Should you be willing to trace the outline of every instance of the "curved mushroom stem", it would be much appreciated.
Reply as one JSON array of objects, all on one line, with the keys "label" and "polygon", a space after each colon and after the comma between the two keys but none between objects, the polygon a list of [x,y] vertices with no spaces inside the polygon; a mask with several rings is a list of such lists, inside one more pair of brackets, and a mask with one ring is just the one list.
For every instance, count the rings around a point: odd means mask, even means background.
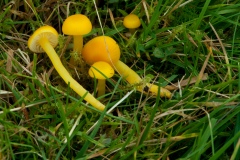
[{"label": "curved mushroom stem", "polygon": [[86,94],[87,95],[83,98],[94,107],[100,110],[104,110],[105,106],[94,97],[90,94],[89,94],[87,90],[86,90],[75,80],[74,80],[65,68],[62,63],[60,59],[52,46],[49,42],[47,38],[41,38],[39,41],[39,43],[43,49],[47,54],[56,70],[63,79],[67,84],[70,83],[70,88],[71,88],[78,94],[82,97],[83,96]]},{"label": "curved mushroom stem", "polygon": [[[141,92],[148,92],[153,95],[157,95],[158,93],[159,86],[153,84],[147,83],[146,84],[142,83],[143,81],[139,75],[125,64],[119,60],[119,61],[114,64],[113,67],[120,75],[126,79],[129,83],[133,85],[134,84],[139,84],[139,86],[137,86],[137,90]],[[171,97],[171,93],[170,91],[166,89],[161,87],[160,90],[160,95],[161,97],[165,97],[169,98]]]},{"label": "curved mushroom stem", "polygon": [[105,94],[105,90],[106,80],[104,79],[98,79],[98,85],[97,83],[98,92],[97,96],[99,97]]}]

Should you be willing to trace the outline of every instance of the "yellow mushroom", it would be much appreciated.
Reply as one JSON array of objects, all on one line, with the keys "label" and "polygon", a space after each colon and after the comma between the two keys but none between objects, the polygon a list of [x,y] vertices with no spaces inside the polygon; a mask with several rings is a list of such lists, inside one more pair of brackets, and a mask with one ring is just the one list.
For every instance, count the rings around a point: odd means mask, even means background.
[{"label": "yellow mushroom", "polygon": [[106,62],[102,61],[97,61],[99,62],[95,62],[90,68],[88,74],[89,72],[90,77],[98,79],[98,85],[97,83],[98,93],[98,97],[104,95],[105,93],[105,91],[106,79],[111,78],[114,74],[114,70],[111,66],[111,65]]},{"label": "yellow mushroom", "polygon": [[133,14],[128,14],[130,15],[125,16],[123,21],[123,25],[127,28],[128,28],[130,33],[133,35],[136,29],[136,28],[140,27],[141,23],[139,17],[137,15]]},{"label": "yellow mushroom", "polygon": [[75,80],[74,80],[65,68],[62,63],[54,48],[58,43],[58,33],[53,27],[49,26],[43,26],[36,30],[33,34],[28,40],[28,46],[31,51],[38,53],[46,52],[56,70],[66,83],[69,84],[72,89],[81,96],[82,96],[86,95],[84,99],[88,102],[94,107],[100,110],[104,110],[105,106],[90,94]]},{"label": "yellow mushroom", "polygon": [[74,46],[73,51],[77,52],[80,54],[82,50],[83,44],[83,35],[88,34],[92,29],[92,24],[87,16],[86,16],[82,14],[76,14],[68,17],[63,23],[62,28],[62,32],[67,35],[72,35],[74,40]]},{"label": "yellow mushroom", "polygon": [[[83,45],[83,36],[91,32],[92,28],[92,24],[87,16],[86,16],[82,14],[76,14],[68,17],[63,23],[62,27],[62,31],[64,34],[73,36],[73,43],[74,45],[73,50],[73,54],[77,53],[76,56],[71,56],[69,62],[74,66],[78,64],[79,64],[80,68],[80,70],[82,73],[86,70],[84,70],[84,65],[82,61],[81,54],[82,49]],[[76,60],[79,59],[79,61]],[[77,63],[78,62],[80,63]]]},{"label": "yellow mushroom", "polygon": [[[82,53],[83,58],[87,63],[91,65],[96,62],[100,61],[104,61],[108,63],[123,77],[132,85],[139,84],[136,89],[142,92],[143,92],[147,89],[152,95],[157,95],[159,87],[156,85],[148,83],[143,83],[143,81],[138,74],[121,61],[119,60],[120,58],[120,49],[118,45],[115,40],[110,37],[106,36],[99,36],[92,39],[85,44],[83,48]],[[166,89],[161,87],[160,90],[160,96],[162,97],[166,97],[170,98],[171,96],[171,92]]]}]

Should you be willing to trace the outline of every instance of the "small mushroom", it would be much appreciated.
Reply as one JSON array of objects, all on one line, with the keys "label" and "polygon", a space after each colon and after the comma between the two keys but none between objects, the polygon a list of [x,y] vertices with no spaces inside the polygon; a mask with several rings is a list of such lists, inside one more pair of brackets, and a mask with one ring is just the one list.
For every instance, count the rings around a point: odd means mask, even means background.
[{"label": "small mushroom", "polygon": [[[99,36],[92,39],[85,44],[82,51],[82,56],[86,63],[91,65],[96,62],[100,61],[104,61],[110,64],[110,65],[116,63],[120,58],[120,50],[118,45],[115,40],[108,36]],[[106,45],[107,43],[107,47]]]},{"label": "small mushroom", "polygon": [[133,14],[128,14],[130,15],[125,16],[123,21],[123,25],[127,28],[128,28],[130,33],[133,35],[136,30],[136,28],[140,27],[141,23],[139,17],[137,15]]},{"label": "small mushroom", "polygon": [[92,29],[92,24],[87,16],[86,16],[82,14],[76,14],[68,17],[63,23],[62,28],[62,32],[67,35],[72,35],[74,40],[74,46],[73,51],[77,52],[80,54],[82,50],[83,44],[83,35],[88,34]]},{"label": "small mushroom", "polygon": [[[147,83],[143,83],[143,81],[138,74],[121,61],[119,60],[120,58],[120,49],[118,45],[115,40],[110,37],[106,36],[99,36],[92,39],[85,44],[83,48],[82,53],[83,58],[86,62],[87,63],[91,65],[96,62],[100,61],[104,61],[108,63],[123,77],[132,85],[139,84],[136,89],[144,93],[146,86],[150,89],[147,90],[153,95],[157,95],[159,90],[155,88],[159,88],[158,86],[153,84]],[[166,97],[170,98],[171,96],[171,92],[164,88],[160,88],[160,95],[162,97]]]},{"label": "small mushroom", "polygon": [[74,80],[65,68],[62,63],[59,57],[54,49],[58,43],[58,33],[53,27],[49,26],[43,26],[38,29],[33,33],[28,40],[28,46],[31,51],[38,53],[46,52],[56,70],[66,83],[69,84],[72,89],[81,96],[85,96],[84,99],[88,102],[94,107],[100,110],[104,110],[105,106],[94,97],[86,90],[75,80]]},{"label": "small mushroom", "polygon": [[98,61],[100,62],[95,62],[90,68],[88,74],[89,72],[90,77],[98,79],[98,85],[97,83],[98,93],[98,97],[99,97],[105,94],[105,91],[106,79],[111,78],[114,74],[114,70],[111,66],[111,65],[106,62],[102,61]]},{"label": "small mushroom", "polygon": [[71,56],[69,61],[73,66],[77,66],[75,65],[79,64],[81,73],[83,73],[85,72],[84,67],[85,69],[83,62],[82,63],[81,53],[83,45],[83,36],[89,33],[92,29],[92,24],[87,16],[86,16],[82,14],[76,14],[68,17],[63,23],[62,27],[62,31],[64,34],[73,36],[73,43],[74,45],[73,50],[73,54],[77,53],[76,56]]}]

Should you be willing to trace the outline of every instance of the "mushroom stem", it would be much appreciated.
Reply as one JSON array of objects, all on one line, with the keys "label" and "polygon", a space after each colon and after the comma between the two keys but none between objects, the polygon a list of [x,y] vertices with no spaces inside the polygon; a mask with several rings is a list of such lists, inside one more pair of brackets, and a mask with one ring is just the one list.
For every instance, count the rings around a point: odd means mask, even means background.
[{"label": "mushroom stem", "polygon": [[125,64],[121,61],[120,60],[118,61],[116,63],[115,62],[113,66],[114,66],[113,68],[123,77],[131,84],[133,84],[140,83],[142,80],[139,75]]},{"label": "mushroom stem", "polygon": [[104,110],[105,106],[94,97],[90,94],[89,94],[87,90],[86,90],[75,80],[74,80],[65,68],[62,63],[56,52],[48,40],[49,39],[42,37],[39,41],[39,43],[43,49],[47,54],[56,70],[63,79],[67,84],[70,83],[70,88],[71,88],[78,94],[82,97],[86,94],[87,95],[83,98],[94,107],[100,110]]},{"label": "mushroom stem", "polygon": [[99,79],[98,82],[97,86],[98,90],[98,92],[97,96],[99,97],[105,94],[105,92],[106,80],[104,79]]},{"label": "mushroom stem", "polygon": [[131,33],[131,36],[133,36],[136,30],[135,28],[131,28],[133,29],[129,28],[129,32]]},{"label": "mushroom stem", "polygon": [[83,36],[81,35],[74,35],[73,37],[74,41],[73,39],[74,43],[73,41],[74,45],[73,51],[78,53],[81,54],[83,46]]},{"label": "mushroom stem", "polygon": [[[153,95],[158,95],[158,92],[159,86],[153,84],[147,83],[143,83],[143,81],[137,73],[130,68],[125,64],[119,60],[117,62],[113,64],[113,68],[123,77],[131,84],[133,85],[135,84],[139,84],[139,86],[137,86],[137,90],[141,92],[145,92],[149,92],[148,91]],[[161,97],[165,97],[170,98],[171,96],[171,92],[168,90],[164,88],[160,87],[160,95]],[[145,87],[148,87],[146,91],[145,91]]]},{"label": "mushroom stem", "polygon": [[[78,60],[80,67],[81,74],[82,73],[84,73],[84,65],[83,63],[81,54],[83,46],[83,36],[81,35],[74,35],[73,37],[73,41],[74,45],[73,52],[76,52],[79,59],[79,62]],[[70,63],[76,65],[77,63],[75,62],[77,62],[75,58],[72,56],[71,55],[70,62]]]}]

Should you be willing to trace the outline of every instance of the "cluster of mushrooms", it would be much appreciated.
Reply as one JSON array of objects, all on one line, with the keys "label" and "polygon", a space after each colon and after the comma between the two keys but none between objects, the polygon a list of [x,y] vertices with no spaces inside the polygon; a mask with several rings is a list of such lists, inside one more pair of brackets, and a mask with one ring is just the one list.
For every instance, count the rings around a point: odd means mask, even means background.
[{"label": "cluster of mushrooms", "polygon": [[[114,76],[114,70],[118,72],[128,83],[133,85],[138,83],[137,90],[141,92],[147,92],[153,95],[158,95],[159,86],[153,84],[147,83],[143,83],[143,81],[139,75],[120,60],[120,49],[116,41],[112,38],[108,36],[98,36],[94,38],[89,41],[83,46],[83,35],[88,34],[92,29],[92,25],[89,19],[84,15],[80,14],[76,14],[68,17],[64,22],[62,28],[62,32],[67,35],[72,35],[74,43],[73,51],[81,55],[84,61],[91,66],[89,70],[89,75],[94,78],[98,79],[98,96],[105,95],[105,79]],[[52,63],[58,73],[67,84],[79,95],[86,101],[90,104],[97,109],[101,111],[105,109],[105,105],[103,104],[85,89],[74,79],[72,77],[63,65],[58,55],[54,49],[58,43],[58,33],[53,27],[49,26],[42,26],[33,33],[28,40],[28,45],[29,49],[33,52],[38,53],[46,52]],[[134,14],[130,14],[124,18],[124,25],[129,28],[130,32],[134,32],[134,28],[139,27],[141,23],[138,17]],[[160,88],[160,96],[170,98],[171,96],[171,92],[164,88]]]}]

